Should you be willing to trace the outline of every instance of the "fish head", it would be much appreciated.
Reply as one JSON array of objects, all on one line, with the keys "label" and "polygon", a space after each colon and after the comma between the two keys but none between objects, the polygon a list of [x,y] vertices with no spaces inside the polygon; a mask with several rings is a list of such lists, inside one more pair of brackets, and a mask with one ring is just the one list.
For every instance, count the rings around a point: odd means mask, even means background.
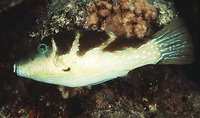
[{"label": "fish head", "polygon": [[[56,52],[56,46],[54,41],[53,39],[51,40],[45,40],[40,43],[29,52],[20,60],[13,65],[14,72],[19,76],[29,78],[36,80],[42,81],[42,78],[50,76],[54,71],[56,68],[55,64],[54,63]],[[51,70],[51,73],[50,72]]]},{"label": "fish head", "polygon": [[79,34],[78,32],[77,35],[73,35],[77,33],[71,32],[64,32],[46,37],[31,51],[27,54],[20,60],[13,65],[14,72],[19,76],[32,79],[38,81],[52,84],[68,86],[73,87],[77,85],[77,82],[72,79],[67,79],[65,78],[75,77],[77,76],[80,68],[82,69],[82,66],[77,66],[77,63],[81,56],[77,56],[78,47],[79,43]]}]

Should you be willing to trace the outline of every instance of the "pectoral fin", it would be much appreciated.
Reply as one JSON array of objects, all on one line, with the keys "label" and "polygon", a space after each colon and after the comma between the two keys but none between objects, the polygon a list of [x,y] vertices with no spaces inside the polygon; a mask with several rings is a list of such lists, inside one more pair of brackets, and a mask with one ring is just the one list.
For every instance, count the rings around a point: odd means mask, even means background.
[{"label": "pectoral fin", "polygon": [[53,38],[52,37],[51,43],[52,41],[53,52],[52,57],[53,55],[53,64],[58,68],[64,71],[69,71],[70,69],[69,65],[68,65],[62,60],[66,57],[62,56],[59,56],[59,57],[56,55],[57,49],[56,43],[55,42]]},{"label": "pectoral fin", "polygon": [[69,65],[62,59],[64,57],[57,57],[59,58],[55,58],[54,63],[55,66],[62,70],[66,72],[66,71],[70,71],[71,69]]}]

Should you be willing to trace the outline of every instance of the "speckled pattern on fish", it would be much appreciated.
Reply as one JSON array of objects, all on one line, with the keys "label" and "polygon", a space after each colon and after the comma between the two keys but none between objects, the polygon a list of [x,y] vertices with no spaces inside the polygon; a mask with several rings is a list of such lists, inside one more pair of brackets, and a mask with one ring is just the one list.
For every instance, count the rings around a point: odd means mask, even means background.
[{"label": "speckled pattern on fish", "polygon": [[187,64],[192,62],[193,56],[192,45],[190,37],[188,32],[181,19],[177,19],[161,30],[148,39],[144,40],[123,39],[115,36],[112,32],[108,31],[99,32],[93,31],[80,31],[62,32],[48,37],[43,40],[33,52],[28,55],[29,57],[23,59],[15,64],[14,65],[14,71],[17,75],[48,83],[72,87],[76,87],[83,86],[92,85],[104,82],[115,78],[120,77],[126,76],[128,72],[136,68],[149,64]]}]

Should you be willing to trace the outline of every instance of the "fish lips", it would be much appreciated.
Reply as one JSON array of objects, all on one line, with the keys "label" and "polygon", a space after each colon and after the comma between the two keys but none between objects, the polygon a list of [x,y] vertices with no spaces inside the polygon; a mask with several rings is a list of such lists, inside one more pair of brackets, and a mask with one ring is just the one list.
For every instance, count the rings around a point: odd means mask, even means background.
[{"label": "fish lips", "polygon": [[19,76],[18,73],[18,67],[16,63],[13,65],[13,72],[17,74],[17,76]]}]

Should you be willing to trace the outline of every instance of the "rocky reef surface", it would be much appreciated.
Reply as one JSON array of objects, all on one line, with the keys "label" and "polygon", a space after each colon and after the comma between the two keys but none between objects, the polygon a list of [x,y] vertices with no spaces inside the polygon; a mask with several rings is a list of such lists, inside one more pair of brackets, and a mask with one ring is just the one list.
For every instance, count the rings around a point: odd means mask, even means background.
[{"label": "rocky reef surface", "polygon": [[[108,118],[133,118],[137,117],[141,118],[164,117],[179,117],[196,118],[200,117],[200,104],[199,55],[199,14],[199,1],[188,1],[178,0],[174,1],[164,0],[108,0],[104,1],[94,0],[48,0],[44,1],[38,0],[8,0],[2,0],[0,3],[0,39],[1,43],[0,76],[0,117],[6,118],[10,117],[15,118],[24,117],[34,118],[36,117],[43,118],[47,117],[52,118],[82,118],[86,117],[97,118],[103,117]],[[123,37],[135,40],[143,40],[144,37],[150,36],[177,17],[182,17],[187,24],[193,38],[194,43],[196,47],[196,59],[194,63],[190,65],[149,65],[138,68],[130,72],[128,77],[122,78],[117,78],[111,81],[97,85],[88,87],[70,88],[47,84],[34,81],[26,78],[18,77],[13,73],[12,64],[20,58],[26,51],[30,49],[41,40],[48,35],[67,30],[110,30]],[[119,28],[118,23],[123,25],[124,30],[118,33],[116,29]],[[137,3],[142,6],[137,8]],[[109,24],[114,22],[117,24]],[[112,19],[119,19],[115,21]]]}]

